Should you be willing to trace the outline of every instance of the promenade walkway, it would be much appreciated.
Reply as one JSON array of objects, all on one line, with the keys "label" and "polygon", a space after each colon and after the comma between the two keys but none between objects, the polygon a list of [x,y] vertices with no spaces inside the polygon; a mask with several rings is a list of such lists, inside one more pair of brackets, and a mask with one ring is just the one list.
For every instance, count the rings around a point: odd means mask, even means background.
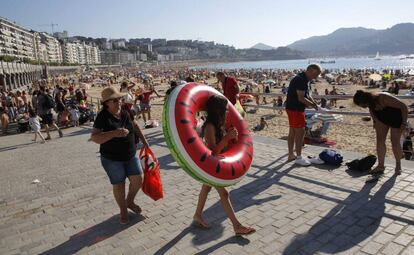
[{"label": "promenade walkway", "polygon": [[[83,254],[244,254],[329,254],[333,253],[356,254],[414,254],[414,165],[404,161],[403,175],[397,177],[393,176],[393,167],[389,165],[385,176],[378,183],[364,184],[365,177],[348,173],[345,166],[334,169],[324,166],[299,167],[286,162],[286,141],[255,136],[255,152],[253,165],[248,174],[238,185],[229,188],[236,213],[242,222],[256,227],[258,232],[245,238],[234,236],[233,230],[218,201],[218,193],[211,191],[206,207],[205,217],[214,226],[209,230],[201,230],[191,226],[200,185],[179,168],[169,152],[160,128],[145,130],[153,149],[161,162],[165,196],[163,200],[154,202],[140,192],[135,201],[143,208],[143,216],[132,215],[130,224],[122,226],[118,223],[118,210],[111,192],[111,187],[99,160],[98,145],[88,141],[91,127],[85,127],[67,129],[63,138],[56,138],[43,145],[31,143],[32,133],[0,137],[0,254],[72,254],[77,252]],[[309,154],[318,154],[322,148],[307,146],[304,150]],[[350,153],[344,153],[348,159],[358,155]],[[40,184],[30,184],[35,179],[40,179]]]}]

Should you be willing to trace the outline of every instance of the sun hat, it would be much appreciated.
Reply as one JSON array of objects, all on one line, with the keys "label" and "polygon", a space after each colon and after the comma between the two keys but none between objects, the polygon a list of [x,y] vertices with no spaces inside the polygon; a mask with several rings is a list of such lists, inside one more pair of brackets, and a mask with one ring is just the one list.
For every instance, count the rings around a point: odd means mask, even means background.
[{"label": "sun hat", "polygon": [[101,95],[103,103],[104,102],[109,101],[107,100],[113,99],[120,98],[126,95],[126,93],[122,93],[115,87],[111,86],[102,90]]}]

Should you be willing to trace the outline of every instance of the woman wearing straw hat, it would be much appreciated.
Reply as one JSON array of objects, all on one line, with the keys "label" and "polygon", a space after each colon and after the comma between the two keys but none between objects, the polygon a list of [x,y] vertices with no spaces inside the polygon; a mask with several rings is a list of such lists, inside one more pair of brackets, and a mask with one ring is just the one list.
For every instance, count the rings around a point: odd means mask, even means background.
[{"label": "woman wearing straw hat", "polygon": [[[136,135],[142,141],[144,146],[148,146],[147,141],[136,123],[130,117],[126,111],[121,111],[121,99],[126,93],[120,93],[115,87],[107,87],[101,92],[103,108],[98,114],[94,123],[94,128],[91,135],[91,140],[100,145],[101,163],[107,174],[113,187],[113,193],[116,201],[120,209],[120,223],[125,225],[128,221],[128,208],[139,215],[142,209],[134,203],[134,199],[142,184],[142,169],[139,160],[136,155]],[[130,181],[128,195],[125,197],[125,181],[127,177]]]}]

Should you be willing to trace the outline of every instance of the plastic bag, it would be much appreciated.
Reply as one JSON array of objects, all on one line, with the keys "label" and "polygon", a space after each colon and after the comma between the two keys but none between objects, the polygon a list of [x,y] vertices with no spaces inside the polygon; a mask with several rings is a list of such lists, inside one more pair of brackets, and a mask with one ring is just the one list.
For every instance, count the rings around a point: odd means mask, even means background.
[{"label": "plastic bag", "polygon": [[244,119],[246,114],[246,113],[243,108],[239,100],[237,100],[235,105],[234,105],[236,109],[240,114]]},{"label": "plastic bag", "polygon": [[159,199],[163,198],[163,191],[161,179],[160,174],[160,165],[157,159],[152,151],[149,147],[143,146],[140,151],[139,156],[143,168],[144,174],[144,178],[143,182],[142,187],[143,192],[155,201],[159,200]]}]

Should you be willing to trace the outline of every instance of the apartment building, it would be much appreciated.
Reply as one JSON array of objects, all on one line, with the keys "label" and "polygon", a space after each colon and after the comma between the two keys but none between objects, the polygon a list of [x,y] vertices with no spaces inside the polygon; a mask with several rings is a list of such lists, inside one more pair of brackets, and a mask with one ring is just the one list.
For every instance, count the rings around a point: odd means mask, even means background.
[{"label": "apartment building", "polygon": [[15,57],[21,59],[28,58],[26,59],[35,60],[34,38],[34,34],[32,32],[17,24],[4,18],[0,17],[0,55],[5,55]]}]

